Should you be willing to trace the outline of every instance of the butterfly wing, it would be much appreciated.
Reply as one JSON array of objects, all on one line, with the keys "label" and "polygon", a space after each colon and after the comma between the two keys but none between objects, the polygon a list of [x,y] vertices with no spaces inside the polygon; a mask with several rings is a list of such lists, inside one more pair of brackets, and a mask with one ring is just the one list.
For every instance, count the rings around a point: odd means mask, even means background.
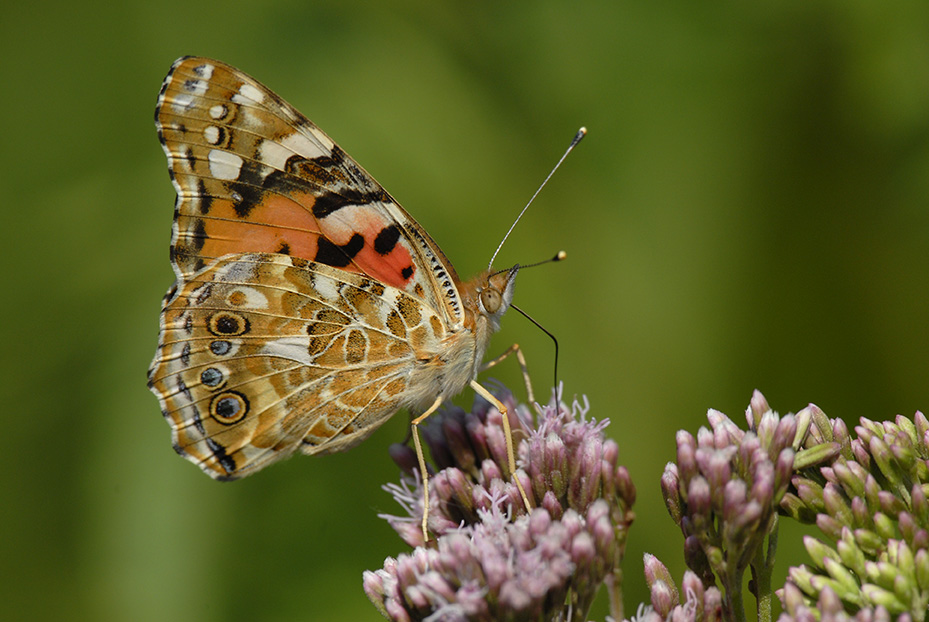
[{"label": "butterfly wing", "polygon": [[[464,314],[455,271],[434,242],[382,187],[316,126],[263,85],[234,68],[209,58],[179,58],[166,78],[156,107],[156,124],[177,193],[170,257],[178,280],[164,301],[158,350],[149,372],[149,383],[173,429],[175,449],[217,479],[236,479],[294,452],[319,453],[343,450],[359,442],[400,408],[434,397],[445,388],[432,382],[444,374],[422,364],[447,349],[447,336],[463,326]],[[468,350],[468,339],[454,340]]]},{"label": "butterfly wing", "polygon": [[227,64],[204,58],[188,57],[177,60],[163,83],[156,110],[156,124],[177,193],[171,259],[180,285],[219,258],[232,253],[277,253],[297,257],[366,276],[415,296],[443,315],[448,326],[459,327],[464,317],[454,268],[428,234],[363,169],[314,124],[262,84]]},{"label": "butterfly wing", "polygon": [[172,427],[175,449],[216,479],[237,479],[299,450],[305,453],[325,453],[346,449],[361,441],[405,404],[414,364],[423,351],[436,351],[445,335],[437,314],[427,309],[406,292],[358,274],[279,254],[238,254],[219,259],[187,280],[163,310],[161,340],[148,378]]}]

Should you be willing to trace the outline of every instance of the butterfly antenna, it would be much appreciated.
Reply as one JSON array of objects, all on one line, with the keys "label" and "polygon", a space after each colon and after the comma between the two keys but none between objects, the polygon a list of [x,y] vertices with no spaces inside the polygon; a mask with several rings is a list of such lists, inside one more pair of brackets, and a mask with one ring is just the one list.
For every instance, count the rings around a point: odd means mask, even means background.
[{"label": "butterfly antenna", "polygon": [[[525,265],[516,264],[515,268],[522,270],[532,268],[550,263],[553,263],[565,260],[567,257],[566,251],[561,250],[556,253],[556,255],[548,259],[531,264]],[[492,273],[490,277],[511,271],[513,267],[498,270]]]},{"label": "butterfly antenna", "polygon": [[561,261],[565,260],[567,258],[567,254],[565,250],[561,250],[556,253],[556,255],[548,259],[531,264],[527,265],[521,265],[520,270],[537,267],[538,266]]},{"label": "butterfly antenna", "polygon": [[[558,368],[559,346],[557,339],[554,335],[538,322],[524,311],[514,304],[511,304],[510,307],[518,312],[546,334],[553,342],[555,351],[554,374],[554,387],[558,387]],[[556,261],[558,256],[556,256]]]},{"label": "butterfly antenna", "polygon": [[585,127],[581,127],[576,134],[565,152],[545,179],[516,218],[496,249],[488,265],[488,270],[492,269],[493,264],[496,257],[508,237],[533,201],[568,155],[581,140],[586,135],[587,131]]}]

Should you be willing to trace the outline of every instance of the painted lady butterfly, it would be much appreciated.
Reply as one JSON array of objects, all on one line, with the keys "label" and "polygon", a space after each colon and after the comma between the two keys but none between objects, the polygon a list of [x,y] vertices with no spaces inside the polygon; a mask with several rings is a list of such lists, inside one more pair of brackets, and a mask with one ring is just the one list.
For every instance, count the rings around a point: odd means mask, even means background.
[{"label": "painted lady butterfly", "polygon": [[401,408],[424,413],[416,423],[468,386],[493,399],[475,380],[490,338],[511,302],[518,265],[502,272],[487,271],[464,283],[436,243],[384,189],[321,130],[273,92],[235,68],[213,60],[189,57],[176,60],[162,87],[156,110],[156,124],[177,196],[170,254],[177,280],[164,299],[158,350],[149,371],[149,384],[173,430],[174,449],[214,478],[226,481],[243,477],[298,451],[307,454],[339,452],[358,444]]}]

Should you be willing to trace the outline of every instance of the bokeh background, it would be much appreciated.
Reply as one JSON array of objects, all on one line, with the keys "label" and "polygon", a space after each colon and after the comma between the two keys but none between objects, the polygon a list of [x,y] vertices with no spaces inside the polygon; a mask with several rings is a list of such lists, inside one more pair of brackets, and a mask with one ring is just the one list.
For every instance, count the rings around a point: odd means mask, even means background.
[{"label": "bokeh background", "polygon": [[[2,235],[2,510],[0,514],[0,617],[7,619],[134,620],[379,620],[361,589],[361,572],[406,549],[376,514],[398,510],[380,485],[397,477],[386,447],[406,434],[406,417],[400,414],[366,443],[344,455],[294,459],[233,485],[214,483],[170,449],[169,430],[144,382],[157,339],[159,301],[173,279],[167,252],[174,194],[153,126],[153,109],[162,79],[176,56],[209,55],[240,67],[274,89],[331,134],[429,230],[464,276],[481,269],[517,213],[581,124],[591,132],[550,183],[507,244],[497,264],[536,262],[564,248],[570,261],[521,273],[516,302],[559,337],[559,373],[567,392],[587,395],[595,418],[607,417],[640,493],[625,569],[627,613],[645,598],[640,555],[651,550],[681,576],[680,538],[662,506],[657,483],[679,428],[697,430],[710,406],[739,417],[756,387],[783,413],[815,402],[831,416],[885,418],[929,408],[929,3],[919,0],[881,3],[853,0],[730,2],[451,2],[179,1],[116,3],[98,1],[12,3],[0,16]],[[547,337],[512,313],[493,344],[496,352],[517,341],[525,347],[538,390],[551,386],[553,352]],[[805,555],[787,542],[799,532],[789,524],[782,538],[781,571]],[[519,389],[514,364],[493,374]],[[602,621],[607,609],[602,601],[591,617]]]}]

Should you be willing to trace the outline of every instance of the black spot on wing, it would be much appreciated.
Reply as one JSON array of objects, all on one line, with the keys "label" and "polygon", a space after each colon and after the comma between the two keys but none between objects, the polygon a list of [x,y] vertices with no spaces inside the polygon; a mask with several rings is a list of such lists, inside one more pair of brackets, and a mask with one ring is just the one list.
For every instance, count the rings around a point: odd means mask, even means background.
[{"label": "black spot on wing", "polygon": [[291,250],[289,244],[285,242],[282,242],[276,252],[281,254],[288,255],[290,254]]},{"label": "black spot on wing", "polygon": [[387,255],[394,249],[400,237],[400,229],[395,223],[381,230],[376,237],[374,244],[374,250],[381,255]]},{"label": "black spot on wing", "polygon": [[[191,170],[195,170],[197,160],[192,148],[187,147],[184,153],[184,157],[190,169]],[[202,180],[200,183],[202,184]]]},{"label": "black spot on wing", "polygon": [[261,177],[262,165],[258,162],[251,160],[245,160],[241,166],[239,175],[236,180],[225,182],[225,187],[233,200],[233,206],[237,216],[244,219],[248,217],[252,211],[261,201],[265,193],[264,184]]},{"label": "black spot on wing", "polygon": [[208,214],[212,206],[213,198],[208,192],[204,182],[202,179],[197,179],[197,187],[196,194],[199,198],[199,207],[200,213],[204,215]]},{"label": "black spot on wing", "polygon": [[348,266],[353,258],[361,251],[364,246],[364,237],[356,232],[352,237],[345,245],[339,245],[335,244],[323,237],[319,238],[318,243],[317,253],[314,260],[320,263],[339,268]]},{"label": "black spot on wing", "polygon": [[219,463],[227,473],[228,475],[232,475],[236,469],[236,464],[234,459],[228,455],[224,447],[223,447],[211,438],[207,437],[206,440],[206,444]]},{"label": "black spot on wing", "polygon": [[407,266],[401,270],[401,274],[404,280],[408,279],[413,275],[414,271],[412,267],[413,266]]}]

